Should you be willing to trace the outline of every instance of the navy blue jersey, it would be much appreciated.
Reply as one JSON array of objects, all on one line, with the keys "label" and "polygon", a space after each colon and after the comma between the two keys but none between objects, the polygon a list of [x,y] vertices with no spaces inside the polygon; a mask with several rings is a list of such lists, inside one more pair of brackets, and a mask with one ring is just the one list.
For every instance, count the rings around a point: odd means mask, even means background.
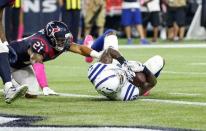
[{"label": "navy blue jersey", "polygon": [[54,59],[67,50],[68,50],[69,47],[66,47],[64,50],[60,51],[55,50],[51,45],[49,40],[47,36],[46,38],[45,32],[46,31],[42,30],[37,33],[20,41],[14,41],[9,44],[15,51],[17,55],[17,59],[15,63],[10,63],[10,65],[14,68],[22,68],[27,66],[31,64],[30,61],[30,57],[28,53],[28,50],[31,46],[32,45],[39,42],[45,45],[45,53],[43,55],[43,60],[44,62],[47,61]]},{"label": "navy blue jersey", "polygon": [[11,5],[16,1],[14,0],[0,0],[0,8],[3,8],[7,6]]}]

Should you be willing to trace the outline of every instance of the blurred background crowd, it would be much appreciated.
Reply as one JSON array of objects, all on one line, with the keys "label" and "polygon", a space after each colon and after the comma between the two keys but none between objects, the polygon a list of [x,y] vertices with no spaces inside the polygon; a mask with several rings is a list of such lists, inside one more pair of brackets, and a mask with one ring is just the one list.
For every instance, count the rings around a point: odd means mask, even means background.
[{"label": "blurred background crowd", "polygon": [[[44,26],[51,20],[61,20],[67,24],[74,37],[74,41],[81,44],[83,39],[86,35],[91,34],[97,37],[103,33],[105,29],[112,28],[116,30],[119,37],[123,37],[127,39],[127,44],[133,44],[133,38],[139,38],[140,44],[156,43],[160,39],[174,41],[182,41],[193,24],[193,30],[197,28],[197,23],[205,32],[206,24],[206,0],[16,0],[14,7],[7,7],[5,13],[5,30],[7,38],[10,41],[19,39],[30,35],[45,27]],[[194,17],[197,12],[199,8],[199,19]]]}]

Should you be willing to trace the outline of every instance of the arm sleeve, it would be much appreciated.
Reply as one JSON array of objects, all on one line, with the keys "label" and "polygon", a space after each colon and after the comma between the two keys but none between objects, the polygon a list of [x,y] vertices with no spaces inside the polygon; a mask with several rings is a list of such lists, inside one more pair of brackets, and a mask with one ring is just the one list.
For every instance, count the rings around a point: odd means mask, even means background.
[{"label": "arm sleeve", "polygon": [[40,87],[43,89],[44,87],[48,87],[48,85],[45,69],[44,64],[40,63],[35,63],[34,65],[33,63],[33,68],[38,82]]}]

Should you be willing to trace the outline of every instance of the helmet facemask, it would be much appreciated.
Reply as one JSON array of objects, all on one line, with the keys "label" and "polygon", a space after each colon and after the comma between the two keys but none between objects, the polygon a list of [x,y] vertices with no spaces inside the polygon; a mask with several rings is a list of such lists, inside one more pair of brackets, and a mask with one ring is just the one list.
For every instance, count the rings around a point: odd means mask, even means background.
[{"label": "helmet facemask", "polygon": [[56,22],[51,22],[47,25],[46,29],[47,35],[50,38],[52,47],[56,49],[54,50],[61,51],[62,51],[72,43],[73,37],[69,30],[68,31],[68,27],[62,22],[54,21]]},{"label": "helmet facemask", "polygon": [[71,33],[67,33],[67,35],[66,33],[64,37],[55,38],[54,36],[55,47],[54,47],[57,51],[61,51],[65,49],[64,48],[69,46],[72,42],[73,41],[73,37]]}]

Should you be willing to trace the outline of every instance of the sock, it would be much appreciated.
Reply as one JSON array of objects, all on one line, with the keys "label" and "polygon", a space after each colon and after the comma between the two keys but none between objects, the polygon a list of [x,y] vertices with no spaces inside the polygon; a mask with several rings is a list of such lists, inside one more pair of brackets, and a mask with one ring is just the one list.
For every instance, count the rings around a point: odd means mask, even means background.
[{"label": "sock", "polygon": [[8,59],[8,53],[0,53],[0,75],[2,79],[4,84],[7,82],[10,82],[11,80],[11,76],[10,65]]},{"label": "sock", "polygon": [[111,48],[116,49],[114,50],[118,50],[118,40],[116,35],[108,35],[110,36],[106,36],[104,39],[104,49]]},{"label": "sock", "polygon": [[39,63],[35,63],[34,65],[33,63],[33,68],[38,82],[40,87],[43,89],[44,87],[48,87],[47,77],[46,76],[44,64]]}]

